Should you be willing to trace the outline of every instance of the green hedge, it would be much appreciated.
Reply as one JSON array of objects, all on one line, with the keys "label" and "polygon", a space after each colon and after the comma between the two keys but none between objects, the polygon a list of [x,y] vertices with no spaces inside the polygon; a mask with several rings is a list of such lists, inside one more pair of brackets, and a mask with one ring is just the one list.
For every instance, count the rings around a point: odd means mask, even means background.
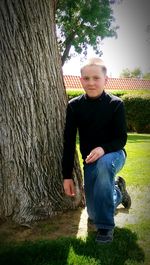
[{"label": "green hedge", "polygon": [[[109,91],[113,94],[120,97],[124,101],[126,112],[127,125],[127,129],[129,132],[146,133],[150,133],[150,94],[149,90],[138,90],[134,91],[130,90],[120,90],[115,90],[113,91]],[[69,100],[70,99],[80,95],[84,93],[84,91],[82,90],[68,90],[67,92]]]},{"label": "green hedge", "polygon": [[123,100],[125,105],[127,122],[127,127],[128,131],[136,132],[141,133],[150,133],[150,96],[143,95],[139,96],[129,95],[125,95],[121,97]]},{"label": "green hedge", "polygon": [[[82,89],[70,89],[69,91],[69,89],[66,91],[68,96],[69,100],[80,95],[84,93],[84,90]],[[123,96],[123,95],[127,94],[127,92],[122,90],[112,90],[114,91],[107,90],[108,94],[109,92],[119,97]]]}]

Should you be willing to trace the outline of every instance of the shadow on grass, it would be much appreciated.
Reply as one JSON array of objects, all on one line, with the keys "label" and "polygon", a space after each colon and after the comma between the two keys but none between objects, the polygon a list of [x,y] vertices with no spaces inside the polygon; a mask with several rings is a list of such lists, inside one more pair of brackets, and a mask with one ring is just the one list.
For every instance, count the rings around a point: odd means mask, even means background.
[{"label": "shadow on grass", "polygon": [[114,239],[112,243],[102,245],[95,243],[95,233],[91,231],[85,241],[81,239],[73,238],[60,238],[56,240],[51,240],[33,241],[35,242],[28,241],[21,243],[15,244],[11,243],[3,245],[0,245],[0,264],[3,265],[66,265],[116,265],[141,264],[144,260],[144,252],[139,246],[137,242],[137,237],[135,233],[131,232],[131,230],[123,228],[115,228]]}]

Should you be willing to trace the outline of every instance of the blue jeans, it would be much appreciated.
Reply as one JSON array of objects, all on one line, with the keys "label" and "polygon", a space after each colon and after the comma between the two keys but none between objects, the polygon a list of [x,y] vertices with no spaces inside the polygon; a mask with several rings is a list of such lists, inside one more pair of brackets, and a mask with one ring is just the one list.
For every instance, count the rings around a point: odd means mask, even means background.
[{"label": "blue jeans", "polygon": [[120,151],[109,153],[100,158],[94,162],[90,164],[84,164],[84,184],[86,203],[88,215],[90,219],[92,219],[98,229],[100,228],[106,229],[110,229],[114,228],[114,214],[116,207],[120,204],[122,200],[122,196],[120,190],[115,184],[115,175],[120,171],[123,166],[125,162],[126,157],[124,151],[120,149]]}]

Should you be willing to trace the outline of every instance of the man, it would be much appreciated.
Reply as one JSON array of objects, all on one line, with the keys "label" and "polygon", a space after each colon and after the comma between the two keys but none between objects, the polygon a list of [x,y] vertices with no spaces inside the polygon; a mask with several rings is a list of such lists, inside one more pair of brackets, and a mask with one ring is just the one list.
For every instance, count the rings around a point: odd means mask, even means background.
[{"label": "man", "polygon": [[74,162],[74,155],[76,143],[76,134],[78,128],[80,143],[80,149],[84,163],[84,184],[86,203],[89,219],[93,221],[97,228],[96,242],[101,243],[111,242],[113,240],[114,220],[114,213],[117,206],[121,203],[128,209],[132,203],[129,195],[126,190],[126,185],[124,179],[120,177],[115,181],[115,176],[124,165],[126,158],[126,153],[124,147],[127,140],[125,113],[124,106],[122,100],[115,96],[107,94],[104,90],[108,78],[107,75],[107,70],[102,60],[98,58],[91,58],[81,69],[81,81],[85,94],[70,100],[67,109],[66,121],[64,135],[64,150],[62,167],[63,165],[64,187],[65,193],[69,196],[75,196],[75,188],[72,173]]}]

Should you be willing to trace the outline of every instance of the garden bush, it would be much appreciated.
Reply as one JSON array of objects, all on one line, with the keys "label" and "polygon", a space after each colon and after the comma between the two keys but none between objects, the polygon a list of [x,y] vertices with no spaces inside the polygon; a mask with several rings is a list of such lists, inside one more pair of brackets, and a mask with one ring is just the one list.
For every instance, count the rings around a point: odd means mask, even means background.
[{"label": "garden bush", "polygon": [[[120,97],[124,102],[126,111],[127,127],[128,132],[146,133],[150,133],[150,95],[149,90],[134,90],[136,91],[130,90],[115,90],[111,91],[107,91],[107,92],[115,95]],[[69,100],[80,95],[84,93],[84,90],[79,90],[75,89],[77,90],[67,90],[67,94]]]},{"label": "garden bush", "polygon": [[[65,92],[67,92],[68,98],[69,100],[80,95],[84,93],[84,90],[82,89],[69,89]],[[112,90],[114,91],[107,90],[106,92],[110,93],[109,92],[119,97],[123,96],[123,95],[127,94],[127,91],[123,90]]]},{"label": "garden bush", "polygon": [[132,132],[145,133],[150,133],[150,96],[143,95],[139,96],[129,95],[123,95],[122,98],[124,102],[126,111],[127,127],[128,131]]},{"label": "garden bush", "polygon": [[75,97],[79,96],[84,93],[84,90],[82,89],[69,89],[67,90],[66,91],[66,92],[68,96],[68,98],[69,100]]}]

